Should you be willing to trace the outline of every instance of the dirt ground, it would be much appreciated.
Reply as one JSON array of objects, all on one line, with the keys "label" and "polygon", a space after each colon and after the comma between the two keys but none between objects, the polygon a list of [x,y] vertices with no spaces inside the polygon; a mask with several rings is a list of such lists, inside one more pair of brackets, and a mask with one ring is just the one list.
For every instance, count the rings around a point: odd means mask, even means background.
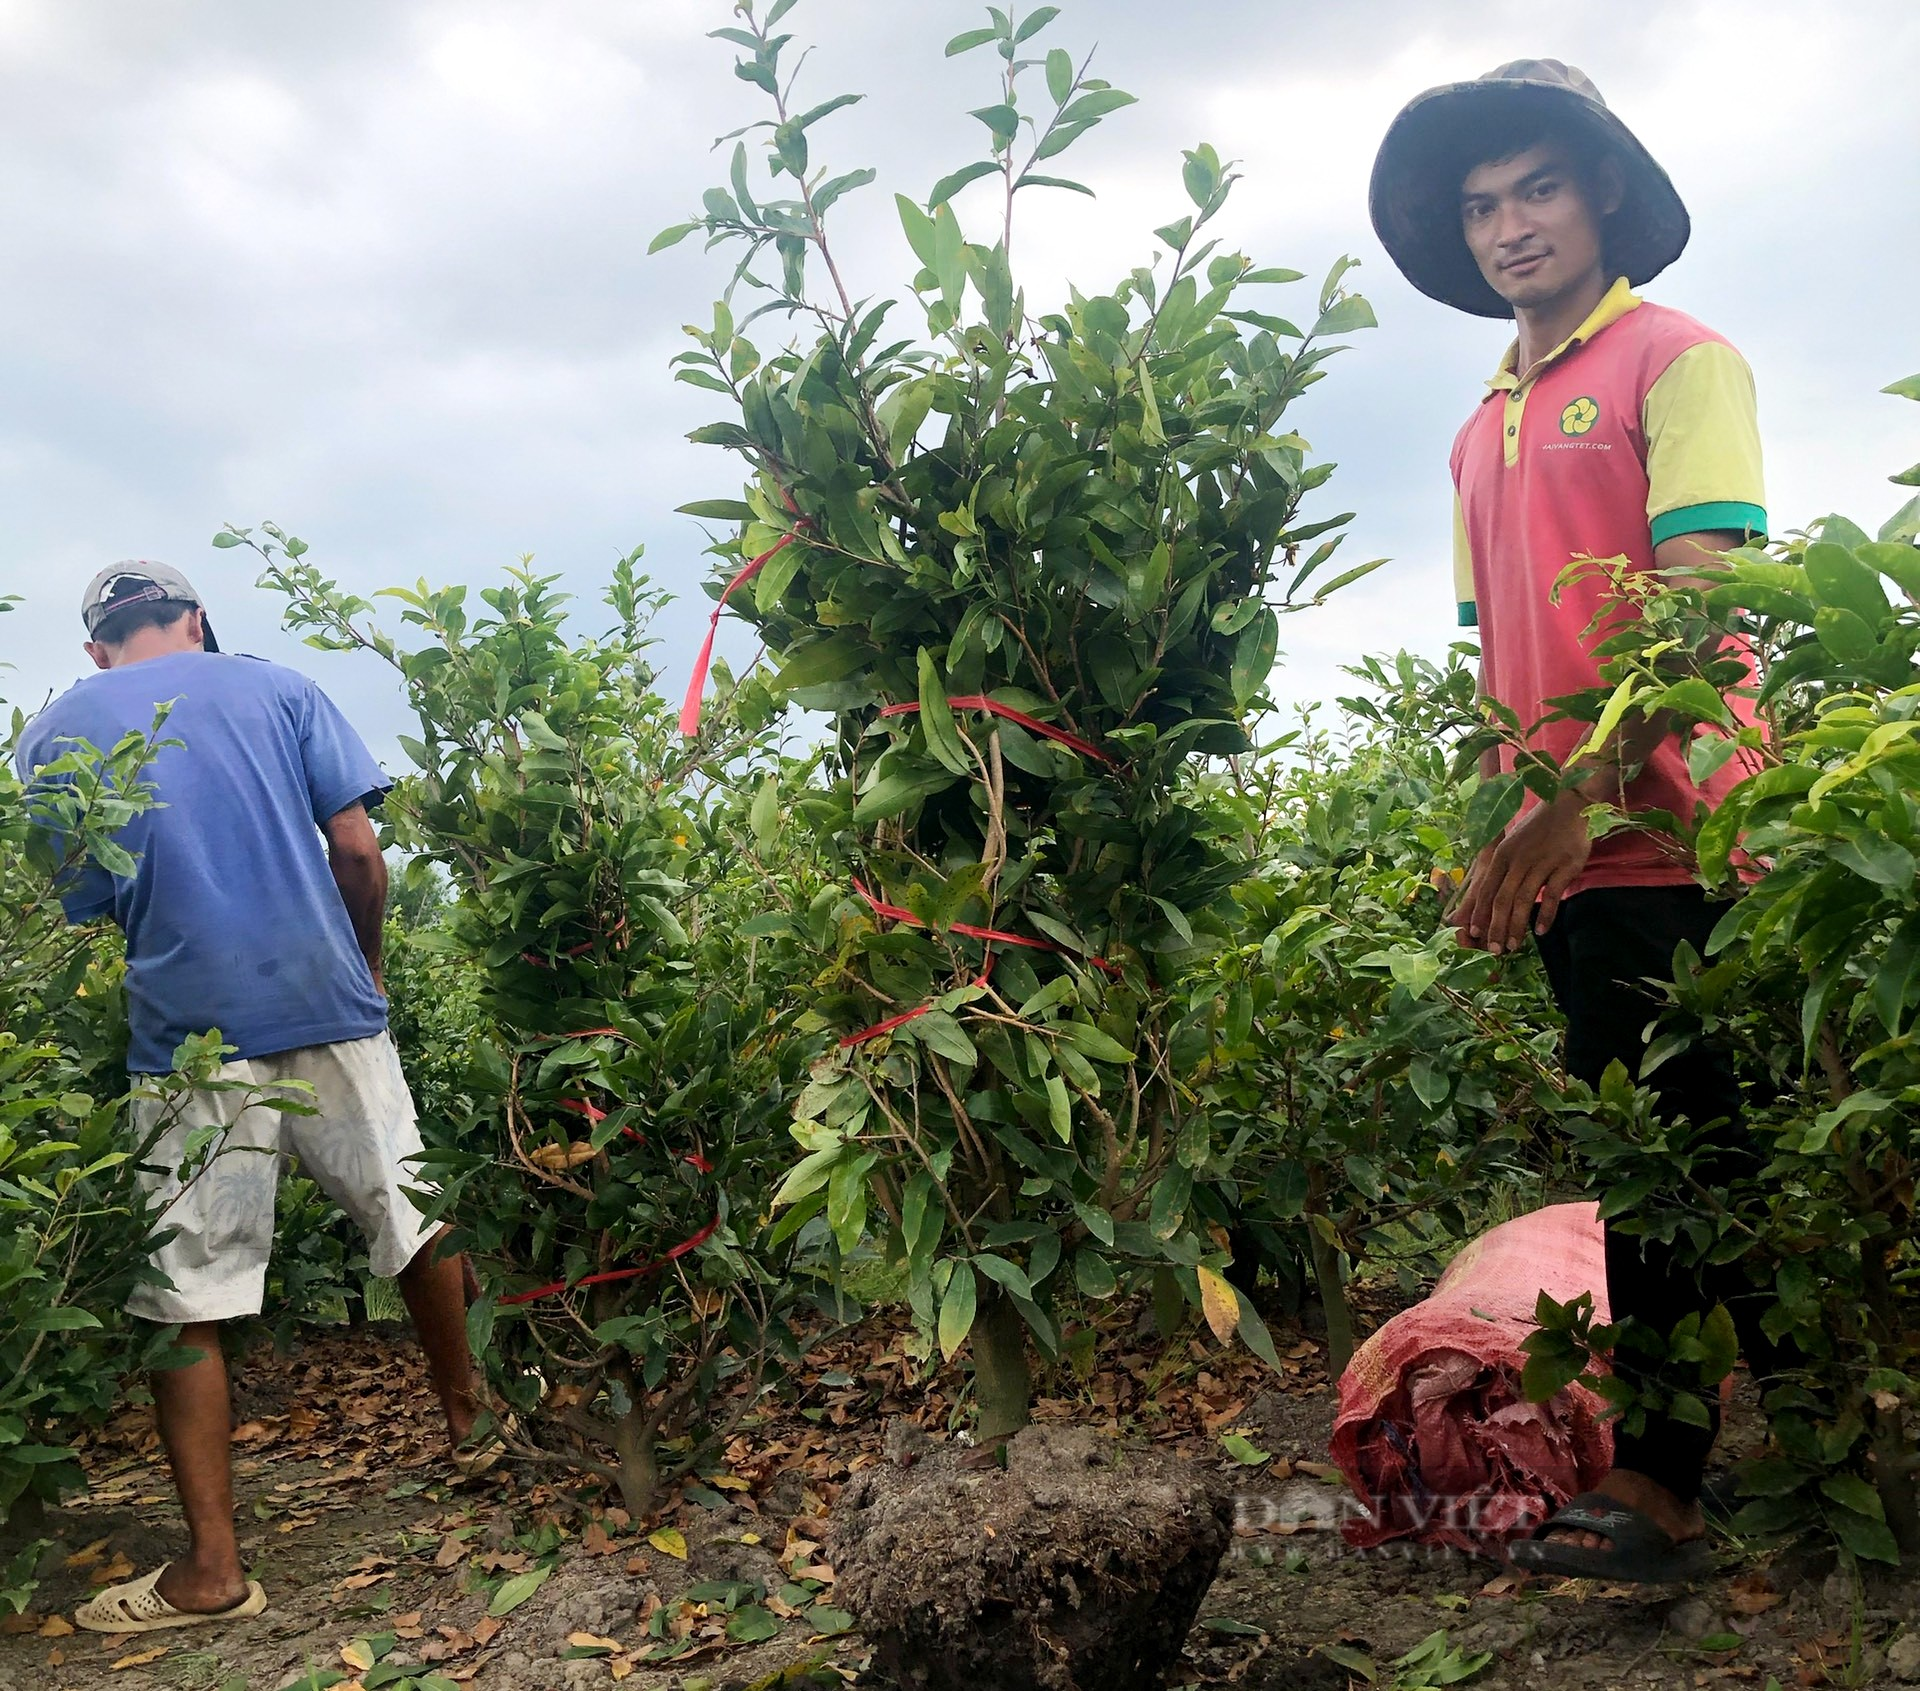
[{"label": "dirt ground", "polygon": [[[952,1378],[922,1379],[885,1319],[821,1344],[780,1411],[749,1426],[660,1519],[638,1524],[553,1474],[523,1468],[459,1485],[441,1457],[437,1423],[409,1338],[385,1329],[314,1334],[290,1357],[256,1353],[237,1375],[237,1475],[243,1551],[273,1606],[251,1623],[114,1640],[68,1631],[62,1617],[94,1587],[180,1551],[184,1538],[145,1408],[132,1407],[83,1449],[93,1492],[48,1516],[40,1587],[27,1614],[0,1622],[0,1691],[381,1691],[415,1691],[426,1674],[486,1691],[569,1691],[618,1683],[633,1691],[851,1684],[880,1690],[818,1550],[837,1490],[910,1418],[930,1436],[946,1436]],[[1313,1341],[1283,1336],[1284,1379],[1196,1340],[1167,1359],[1144,1345],[1099,1375],[1050,1382],[1039,1413],[1168,1442],[1224,1469],[1240,1496],[1235,1541],[1189,1638],[1183,1682],[1197,1691],[1340,1691],[1372,1683],[1402,1691],[1469,1680],[1487,1691],[1538,1687],[1895,1686],[1885,1650],[1920,1614],[1920,1589],[1858,1589],[1842,1571],[1756,1560],[1723,1540],[1723,1571],[1693,1589],[1657,1599],[1583,1582],[1530,1583],[1455,1553],[1351,1552],[1336,1531],[1345,1493],[1323,1462],[1333,1400]],[[1218,1440],[1236,1430],[1269,1459],[1252,1466],[1233,1461]],[[1438,1632],[1445,1635],[1427,1666],[1394,1664]],[[1920,1649],[1894,1643],[1894,1661],[1920,1678]]]}]

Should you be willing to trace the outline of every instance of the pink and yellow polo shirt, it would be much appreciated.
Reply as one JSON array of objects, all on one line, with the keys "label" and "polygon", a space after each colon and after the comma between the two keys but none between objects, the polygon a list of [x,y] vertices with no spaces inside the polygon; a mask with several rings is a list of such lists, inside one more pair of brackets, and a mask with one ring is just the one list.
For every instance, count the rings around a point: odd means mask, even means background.
[{"label": "pink and yellow polo shirt", "polygon": [[[1516,712],[1534,747],[1564,762],[1590,730],[1578,721],[1543,722],[1553,700],[1599,684],[1588,628],[1608,598],[1607,583],[1596,574],[1566,585],[1555,603],[1554,588],[1572,559],[1624,557],[1634,570],[1651,570],[1655,545],[1678,536],[1717,530],[1764,536],[1766,520],[1754,387],[1747,364],[1726,340],[1680,312],[1640,300],[1621,279],[1572,336],[1526,372],[1516,372],[1513,346],[1454,444],[1456,594],[1461,624],[1480,628],[1483,691]],[[1621,830],[1600,840],[1572,893],[1592,887],[1687,884],[1691,864],[1675,840],[1643,830]],[[1700,801],[1711,807],[1743,777],[1731,762],[1701,787],[1690,781],[1681,744],[1669,738],[1626,789],[1625,808],[1690,816]]]}]

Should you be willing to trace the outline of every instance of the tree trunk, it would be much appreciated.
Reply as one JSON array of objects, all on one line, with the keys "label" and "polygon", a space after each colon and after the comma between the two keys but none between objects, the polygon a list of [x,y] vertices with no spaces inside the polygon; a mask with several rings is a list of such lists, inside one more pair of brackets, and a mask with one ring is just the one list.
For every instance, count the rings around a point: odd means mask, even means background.
[{"label": "tree trunk", "polygon": [[1030,1419],[1032,1384],[1027,1356],[1025,1324],[1007,1293],[996,1286],[980,1305],[969,1341],[974,1370],[975,1394],[979,1409],[978,1437],[983,1441],[1004,1439],[1027,1425]]},{"label": "tree trunk", "polygon": [[[618,1371],[619,1384],[628,1400],[628,1409],[612,1418],[613,1440],[618,1470],[618,1484],[624,1509],[636,1522],[645,1520],[655,1506],[660,1487],[660,1475],[655,1441],[658,1427],[648,1407],[647,1395],[629,1369]],[[614,1392],[616,1403],[623,1392]]]},{"label": "tree trunk", "polygon": [[1902,1415],[1897,1407],[1891,1411],[1875,1409],[1870,1418],[1874,1482],[1884,1510],[1886,1522],[1904,1559],[1920,1555],[1920,1485],[1916,1485],[1915,1455],[1909,1450]]},{"label": "tree trunk", "polygon": [[1336,1246],[1325,1238],[1309,1216],[1307,1229],[1312,1265],[1326,1322],[1329,1374],[1336,1376],[1345,1369],[1355,1350],[1352,1318],[1342,1282],[1341,1254]]}]

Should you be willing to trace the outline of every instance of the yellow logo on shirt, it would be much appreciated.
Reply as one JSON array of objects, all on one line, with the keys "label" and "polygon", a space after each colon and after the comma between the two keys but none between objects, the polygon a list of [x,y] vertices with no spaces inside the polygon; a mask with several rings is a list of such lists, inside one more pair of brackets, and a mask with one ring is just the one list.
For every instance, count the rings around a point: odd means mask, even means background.
[{"label": "yellow logo on shirt", "polygon": [[1577,436],[1586,434],[1598,420],[1600,414],[1597,402],[1589,396],[1580,396],[1565,406],[1560,416],[1560,425],[1563,435]]}]

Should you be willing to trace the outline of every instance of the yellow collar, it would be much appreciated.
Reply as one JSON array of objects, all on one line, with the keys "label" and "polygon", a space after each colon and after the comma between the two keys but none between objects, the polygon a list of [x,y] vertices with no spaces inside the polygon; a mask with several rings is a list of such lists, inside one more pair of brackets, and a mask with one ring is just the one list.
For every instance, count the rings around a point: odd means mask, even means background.
[{"label": "yellow collar", "polygon": [[[1530,381],[1543,369],[1595,335],[1642,303],[1639,297],[1631,291],[1625,276],[1616,279],[1592,312],[1568,338],[1533,365],[1525,375],[1525,381]],[[1523,385],[1523,378],[1516,370],[1518,343],[1516,338],[1503,355],[1500,367],[1487,384],[1490,391],[1496,392],[1513,390]]]}]

